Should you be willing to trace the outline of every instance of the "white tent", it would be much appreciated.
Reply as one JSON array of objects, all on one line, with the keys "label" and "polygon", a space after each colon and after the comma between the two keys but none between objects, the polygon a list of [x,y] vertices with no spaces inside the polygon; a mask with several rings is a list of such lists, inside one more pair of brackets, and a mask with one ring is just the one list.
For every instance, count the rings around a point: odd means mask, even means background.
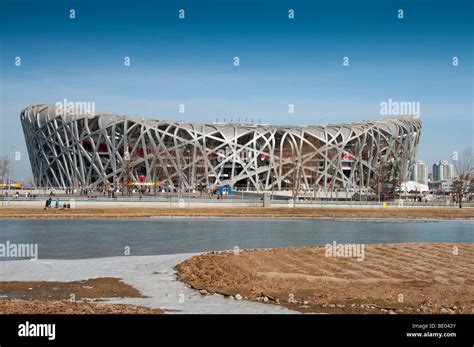
[{"label": "white tent", "polygon": [[419,183],[415,181],[408,181],[402,183],[401,188],[402,192],[406,192],[415,191],[419,193],[430,191],[428,185],[426,185]]}]

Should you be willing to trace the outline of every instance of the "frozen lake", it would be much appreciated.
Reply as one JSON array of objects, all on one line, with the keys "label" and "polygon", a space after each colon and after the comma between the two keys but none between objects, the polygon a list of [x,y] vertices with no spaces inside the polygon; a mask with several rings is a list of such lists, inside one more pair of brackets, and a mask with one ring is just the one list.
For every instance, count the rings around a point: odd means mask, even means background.
[{"label": "frozen lake", "polygon": [[189,253],[217,250],[229,250],[237,246],[242,249],[247,248],[260,248],[321,245],[335,241],[342,243],[389,243],[412,242],[474,242],[474,225],[473,221],[354,220],[295,219],[223,218],[145,218],[139,219],[0,219],[0,243],[38,243],[39,259],[76,259],[121,256],[128,246],[132,255],[155,255]]}]

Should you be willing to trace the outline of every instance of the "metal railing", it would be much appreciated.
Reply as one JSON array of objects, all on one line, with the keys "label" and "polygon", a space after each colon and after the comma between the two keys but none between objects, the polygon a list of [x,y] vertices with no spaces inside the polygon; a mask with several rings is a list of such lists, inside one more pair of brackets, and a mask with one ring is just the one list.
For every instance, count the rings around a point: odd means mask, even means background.
[{"label": "metal railing", "polygon": [[[216,203],[229,205],[236,204],[240,205],[244,204],[256,206],[263,206],[263,198],[236,197],[229,197],[222,199],[202,197],[174,196],[137,196],[125,197],[119,196],[114,198],[110,198],[106,196],[88,197],[81,195],[59,195],[57,196],[52,196],[53,202],[58,198],[62,202],[66,202],[72,199],[77,202],[95,202],[112,203],[116,202],[133,204],[138,203],[168,203],[172,204],[183,203],[187,205],[204,204],[216,204]],[[372,201],[341,200],[337,201],[325,200],[316,200],[299,200],[295,202],[294,207],[317,207],[346,206],[348,207],[367,206],[373,207],[378,206],[382,207],[384,202]],[[457,203],[441,201],[418,202],[403,200],[403,202],[393,201],[385,202],[388,207],[429,207],[452,208],[459,208]],[[3,205],[10,203],[21,202],[23,203],[44,201],[50,197],[49,196],[23,197],[25,196],[11,197],[0,196],[0,200]],[[272,206],[293,206],[292,200],[274,200],[270,201]],[[463,208],[474,208],[474,202],[463,202]]]}]

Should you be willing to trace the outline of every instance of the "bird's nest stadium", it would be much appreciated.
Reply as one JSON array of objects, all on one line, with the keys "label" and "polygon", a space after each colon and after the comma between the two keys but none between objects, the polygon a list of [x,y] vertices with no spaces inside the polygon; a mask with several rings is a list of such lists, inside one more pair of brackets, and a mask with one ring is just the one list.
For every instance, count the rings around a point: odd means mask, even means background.
[{"label": "bird's nest stadium", "polygon": [[209,189],[224,184],[238,190],[262,191],[290,191],[297,181],[300,189],[324,191],[339,189],[354,189],[370,186],[377,166],[381,161],[398,162],[404,179],[408,176],[420,137],[421,123],[419,119],[408,117],[329,125],[287,126],[277,126],[254,124],[207,124],[154,120],[101,113],[88,114],[58,113],[57,107],[52,105],[36,105],[25,108],[21,113],[21,119],[36,186],[42,187],[117,187],[124,184],[158,185],[175,189],[188,190],[202,188]]}]

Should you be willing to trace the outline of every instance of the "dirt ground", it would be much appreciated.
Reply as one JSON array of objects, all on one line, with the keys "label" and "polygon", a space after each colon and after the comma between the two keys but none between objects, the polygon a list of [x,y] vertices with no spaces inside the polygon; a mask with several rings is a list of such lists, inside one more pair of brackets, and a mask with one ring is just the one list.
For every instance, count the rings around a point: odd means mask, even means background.
[{"label": "dirt ground", "polygon": [[144,297],[140,292],[133,287],[123,282],[119,278],[103,277],[101,278],[96,278],[79,281],[67,282],[45,281],[4,281],[0,282],[0,295],[5,295],[9,298],[19,299],[31,301],[36,300],[57,300],[70,299],[70,295],[74,294],[76,300],[100,298],[125,297]]},{"label": "dirt ground", "polygon": [[401,313],[474,313],[474,244],[424,243],[406,243],[404,244],[387,244],[365,245],[363,261],[359,261],[354,257],[328,257],[324,245],[319,247],[242,251],[238,255],[231,252],[211,253],[196,256],[177,265],[178,278],[193,288],[200,290],[201,294],[218,293],[232,297],[238,300],[244,299],[282,305],[301,312],[356,313],[386,314]]},{"label": "dirt ground", "polygon": [[[0,294],[4,299],[0,300],[0,314],[114,314],[130,314],[163,313],[163,310],[128,305],[110,304],[100,305],[90,301],[101,301],[105,298],[122,297],[144,297],[138,290],[116,278],[109,278],[105,277],[69,282],[41,281],[8,281],[0,282]],[[74,299],[81,302],[71,302],[71,294],[75,295]]]},{"label": "dirt ground", "polygon": [[90,218],[94,217],[107,218],[133,218],[157,216],[170,217],[247,217],[274,218],[278,217],[287,218],[319,218],[323,217],[330,218],[419,218],[442,219],[474,219],[474,208],[431,208],[427,207],[419,208],[352,208],[276,208],[250,207],[193,208],[146,208],[128,207],[78,208],[62,210],[54,209],[45,210],[41,207],[23,206],[0,206],[0,218]]},{"label": "dirt ground", "polygon": [[101,305],[92,303],[72,303],[66,300],[58,301],[34,301],[30,302],[21,300],[0,300],[0,314],[160,314],[164,312],[163,310],[137,306],[116,304]]}]

